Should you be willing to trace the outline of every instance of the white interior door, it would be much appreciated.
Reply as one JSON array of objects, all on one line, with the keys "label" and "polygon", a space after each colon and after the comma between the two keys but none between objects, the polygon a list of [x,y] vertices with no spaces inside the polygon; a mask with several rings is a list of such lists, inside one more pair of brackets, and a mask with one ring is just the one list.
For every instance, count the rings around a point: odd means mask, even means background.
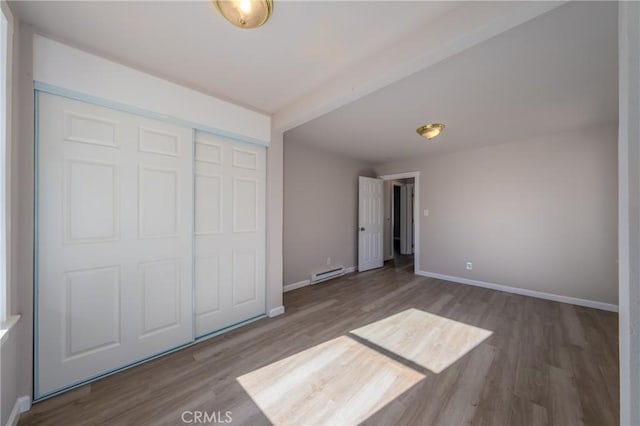
[{"label": "white interior door", "polygon": [[197,131],[195,146],[195,290],[196,337],[200,337],[265,313],[265,246],[266,242],[265,215],[266,148],[231,140]]},{"label": "white interior door", "polygon": [[192,130],[40,92],[38,113],[37,292],[37,348],[36,397],[41,397],[191,341],[193,337],[192,276],[192,222],[193,202],[192,173],[193,167]]},{"label": "white interior door", "polygon": [[380,179],[364,177],[359,177],[359,227],[358,232],[359,236],[358,253],[358,271],[364,271],[384,266],[383,265],[383,181]]}]

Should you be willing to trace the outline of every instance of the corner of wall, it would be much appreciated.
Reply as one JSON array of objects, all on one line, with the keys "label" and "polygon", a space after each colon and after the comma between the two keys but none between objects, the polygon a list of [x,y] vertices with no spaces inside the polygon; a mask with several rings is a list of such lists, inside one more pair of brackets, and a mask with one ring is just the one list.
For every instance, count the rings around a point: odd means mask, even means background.
[{"label": "corner of wall", "polygon": [[270,145],[267,150],[267,312],[281,307],[284,313],[283,300],[283,194],[284,140],[283,133],[276,129],[272,129]]},{"label": "corner of wall", "polygon": [[640,398],[640,268],[638,262],[640,233],[638,211],[640,200],[638,196],[640,173],[639,161],[640,157],[640,128],[637,117],[640,112],[640,54],[640,5],[635,2],[619,2],[619,112],[618,153],[619,175],[618,181],[619,195],[618,240],[619,270],[619,299],[620,387],[620,425],[640,424],[640,406],[637,402]]},{"label": "corner of wall", "polygon": [[13,118],[11,189],[11,227],[13,231],[11,245],[11,266],[12,306],[13,312],[21,314],[21,319],[15,328],[15,343],[18,356],[15,367],[16,371],[15,395],[24,395],[29,399],[32,395],[33,359],[33,264],[34,148],[34,125],[33,58],[33,27],[17,21],[14,36],[14,47]]}]

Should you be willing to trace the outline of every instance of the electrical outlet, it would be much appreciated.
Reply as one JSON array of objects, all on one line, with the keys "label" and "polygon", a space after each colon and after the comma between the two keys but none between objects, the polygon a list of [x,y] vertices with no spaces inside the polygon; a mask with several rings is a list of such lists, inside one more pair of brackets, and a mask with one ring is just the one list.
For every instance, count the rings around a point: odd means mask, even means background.
[{"label": "electrical outlet", "polygon": [[328,257],[326,262],[328,262],[325,264],[330,265],[331,265],[331,259],[332,258]]},{"label": "electrical outlet", "polygon": [[468,270],[472,270],[473,267],[472,262],[467,262],[466,265],[466,269]]}]

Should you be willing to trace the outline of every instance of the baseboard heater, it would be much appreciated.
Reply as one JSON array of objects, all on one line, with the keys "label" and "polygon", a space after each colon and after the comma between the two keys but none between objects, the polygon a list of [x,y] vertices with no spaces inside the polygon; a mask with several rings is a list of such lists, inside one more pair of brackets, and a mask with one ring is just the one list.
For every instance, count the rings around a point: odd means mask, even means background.
[{"label": "baseboard heater", "polygon": [[341,276],[345,274],[345,268],[342,266],[337,266],[330,269],[314,273],[311,276],[311,281],[310,279],[311,284],[315,284],[321,282],[337,277]]}]

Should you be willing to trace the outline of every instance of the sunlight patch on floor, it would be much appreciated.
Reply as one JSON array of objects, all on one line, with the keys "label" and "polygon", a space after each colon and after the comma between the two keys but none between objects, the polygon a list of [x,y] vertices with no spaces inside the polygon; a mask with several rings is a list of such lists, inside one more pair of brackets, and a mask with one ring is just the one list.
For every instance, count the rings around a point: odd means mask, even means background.
[{"label": "sunlight patch on floor", "polygon": [[424,378],[422,374],[346,336],[341,336],[239,377],[236,379],[273,424],[356,424],[361,422]]},{"label": "sunlight patch on floor", "polygon": [[351,333],[373,344],[402,357],[435,373],[439,373],[451,365],[493,334],[492,331],[412,308],[355,330]]}]

